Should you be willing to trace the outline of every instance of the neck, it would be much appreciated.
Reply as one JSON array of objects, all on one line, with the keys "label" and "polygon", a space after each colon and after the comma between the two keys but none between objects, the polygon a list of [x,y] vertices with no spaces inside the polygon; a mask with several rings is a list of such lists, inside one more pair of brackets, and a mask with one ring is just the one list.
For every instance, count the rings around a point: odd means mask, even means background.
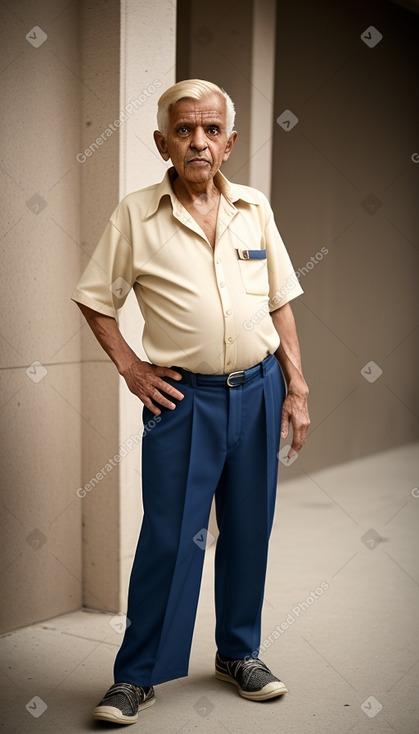
[{"label": "neck", "polygon": [[195,199],[204,195],[211,199],[216,199],[219,197],[220,193],[214,182],[213,178],[203,182],[193,182],[183,179],[178,175],[173,183],[174,190],[180,201],[187,203],[193,203]]}]

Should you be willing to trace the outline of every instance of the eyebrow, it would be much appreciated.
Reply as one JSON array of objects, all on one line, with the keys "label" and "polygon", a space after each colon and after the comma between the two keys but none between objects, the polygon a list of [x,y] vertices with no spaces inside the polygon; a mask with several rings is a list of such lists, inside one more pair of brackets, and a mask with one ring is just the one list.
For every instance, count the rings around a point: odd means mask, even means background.
[{"label": "eyebrow", "polygon": [[[218,126],[223,124],[225,122],[220,118],[208,118],[208,120],[204,120],[203,123],[205,125],[216,125]],[[175,125],[177,126],[182,125],[186,125],[195,124],[195,121],[190,118],[185,118],[175,121]]]}]

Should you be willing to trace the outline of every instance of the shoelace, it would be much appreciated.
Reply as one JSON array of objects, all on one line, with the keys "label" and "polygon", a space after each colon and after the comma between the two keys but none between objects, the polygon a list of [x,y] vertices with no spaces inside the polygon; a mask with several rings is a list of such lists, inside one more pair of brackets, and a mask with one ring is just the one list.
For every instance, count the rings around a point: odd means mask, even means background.
[{"label": "shoelace", "polygon": [[123,683],[118,684],[113,684],[105,695],[103,702],[117,694],[122,694],[126,696],[132,709],[135,711],[137,710],[139,701],[139,694],[136,688],[131,684]]},{"label": "shoelace", "polygon": [[261,660],[257,658],[258,659],[241,660],[235,661],[231,661],[227,664],[231,669],[233,675],[236,675],[239,670],[241,670],[244,678],[248,681],[255,670],[259,669],[270,674],[270,672],[265,663]]}]

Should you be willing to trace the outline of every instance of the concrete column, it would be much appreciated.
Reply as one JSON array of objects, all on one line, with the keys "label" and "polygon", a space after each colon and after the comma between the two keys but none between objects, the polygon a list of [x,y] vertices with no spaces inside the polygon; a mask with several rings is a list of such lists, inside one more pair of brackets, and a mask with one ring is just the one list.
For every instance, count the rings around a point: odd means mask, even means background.
[{"label": "concrete column", "polygon": [[[139,3],[134,0],[120,2],[83,6],[82,19],[84,81],[96,94],[86,93],[83,124],[85,146],[98,136],[112,120],[120,120],[116,132],[83,164],[82,179],[84,218],[84,233],[90,254],[116,204],[127,193],[160,180],[164,173],[165,165],[155,149],[152,133],[155,128],[157,101],[162,91],[174,81],[175,6],[167,0]],[[87,423],[85,430],[83,473],[86,481],[103,474],[99,484],[83,499],[84,521],[84,605],[111,611],[125,611],[128,579],[142,515],[139,435],[142,430],[142,404],[128,390],[114,367],[85,326],[83,416]],[[143,322],[135,299],[132,294],[119,314],[119,325],[127,341],[143,359],[141,337]],[[110,458],[117,465],[106,472]]]},{"label": "concrete column", "polygon": [[[175,82],[175,51],[176,3],[166,0],[143,0],[140,4],[135,0],[122,0],[121,4],[120,103],[121,109],[126,111],[128,119],[121,128],[119,172],[120,198],[130,192],[158,182],[162,178],[167,167],[158,152],[153,139],[153,131],[157,128],[156,117],[158,99],[165,89]],[[119,438],[121,446],[128,440],[128,453],[120,465],[119,514],[120,533],[119,578],[120,609],[125,609],[128,580],[142,516],[140,463],[141,445],[135,442],[132,450],[130,437],[142,432],[142,403],[127,390],[125,382],[121,378],[119,392]],[[120,327],[126,339],[141,358],[147,359],[140,344],[143,322],[135,296],[131,293],[120,314]]]},{"label": "concrete column", "polygon": [[[114,366],[97,342],[81,314],[79,320],[82,338],[82,394],[81,411],[82,460],[80,485],[85,495],[80,501],[83,514],[83,605],[97,609],[117,611],[119,607],[119,486],[121,470],[119,459],[119,416],[118,375]],[[79,7],[81,100],[82,108],[78,163],[81,187],[81,249],[80,274],[86,265],[106,224],[108,218],[119,201],[120,65],[120,0],[94,1],[89,3],[81,2]],[[96,142],[107,129],[112,132],[99,146]],[[69,305],[76,313],[77,307],[73,304]]]},{"label": "concrete column", "polygon": [[272,147],[274,116],[275,47],[276,43],[276,0],[264,0],[253,3],[253,11],[251,73],[250,139],[249,144],[249,184],[263,192],[266,196],[270,198],[271,187]]}]

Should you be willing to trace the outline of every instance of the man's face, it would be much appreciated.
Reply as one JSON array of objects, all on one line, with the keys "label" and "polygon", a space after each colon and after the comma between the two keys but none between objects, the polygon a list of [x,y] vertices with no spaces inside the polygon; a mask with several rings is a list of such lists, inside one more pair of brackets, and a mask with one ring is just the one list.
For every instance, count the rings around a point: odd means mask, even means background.
[{"label": "man's face", "polygon": [[171,160],[180,178],[192,183],[204,183],[212,178],[220,167],[223,161],[227,160],[237,137],[237,133],[232,133],[229,139],[227,138],[226,123],[226,102],[224,97],[216,93],[211,93],[198,100],[186,98],[169,107],[169,123],[166,138],[158,130],[154,134],[156,144],[164,160]]}]

